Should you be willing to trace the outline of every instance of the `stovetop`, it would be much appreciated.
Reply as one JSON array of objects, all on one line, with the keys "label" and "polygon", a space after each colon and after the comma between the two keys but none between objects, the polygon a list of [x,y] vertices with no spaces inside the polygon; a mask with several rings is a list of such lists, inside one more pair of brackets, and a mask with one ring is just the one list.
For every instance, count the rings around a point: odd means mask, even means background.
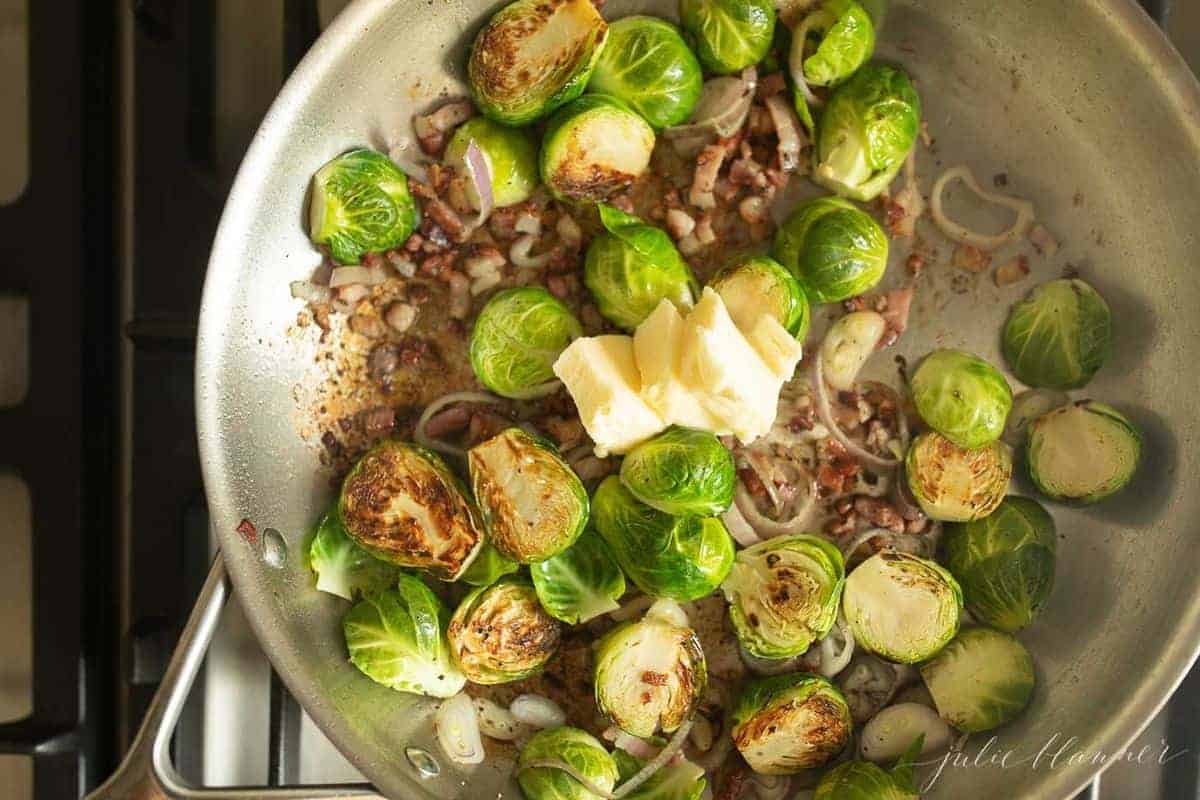
[{"label": "stovetop", "polygon": [[[0,104],[16,111],[0,121],[0,274],[0,440],[6,443],[0,469],[0,516],[9,546],[0,562],[0,663],[0,719],[29,717],[0,728],[0,795],[41,800],[77,796],[112,771],[137,729],[213,555],[194,435],[193,350],[202,279],[217,219],[241,155],[285,77],[345,0],[119,0],[113,3],[0,0]],[[185,779],[206,786],[354,783],[363,779],[314,726],[275,676],[235,602],[229,604],[174,738],[175,763]],[[1158,753],[1167,741],[1176,756],[1165,765],[1119,761],[1106,772],[1092,798],[1200,798],[1200,669],[1196,669],[1131,750]],[[1200,68],[1200,3],[1144,0],[1195,68]]]}]

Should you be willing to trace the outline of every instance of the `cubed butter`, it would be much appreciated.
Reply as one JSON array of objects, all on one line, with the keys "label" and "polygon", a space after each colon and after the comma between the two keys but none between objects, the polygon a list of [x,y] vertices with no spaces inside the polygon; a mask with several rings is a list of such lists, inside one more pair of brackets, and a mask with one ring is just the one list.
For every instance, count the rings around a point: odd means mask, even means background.
[{"label": "cubed butter", "polygon": [[679,373],[686,326],[685,320],[671,300],[664,299],[650,316],[641,323],[634,335],[634,350],[636,363],[641,377],[641,396],[668,423],[707,430],[717,433],[728,433],[717,419],[710,414],[682,381]]}]

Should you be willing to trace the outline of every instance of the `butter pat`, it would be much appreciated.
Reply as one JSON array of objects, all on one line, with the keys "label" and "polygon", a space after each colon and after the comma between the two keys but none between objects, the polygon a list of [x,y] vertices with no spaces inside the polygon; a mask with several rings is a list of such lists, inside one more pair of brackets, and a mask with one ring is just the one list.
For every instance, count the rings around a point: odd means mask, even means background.
[{"label": "butter pat", "polygon": [[650,316],[641,323],[634,335],[634,351],[636,363],[641,376],[641,396],[658,414],[661,418],[669,423],[722,433],[720,422],[709,414],[680,378],[680,362],[685,346],[686,321],[671,301],[664,298]]},{"label": "butter pat", "polygon": [[802,344],[780,324],[774,316],[764,314],[759,316],[749,330],[745,332],[748,340],[766,365],[783,384],[791,379],[802,356]]},{"label": "butter pat", "polygon": [[634,339],[628,336],[606,335],[576,339],[556,360],[553,369],[576,403],[582,423],[595,444],[595,454],[603,458],[611,453],[621,454],[665,428],[667,424],[640,395],[642,381],[634,355]]}]

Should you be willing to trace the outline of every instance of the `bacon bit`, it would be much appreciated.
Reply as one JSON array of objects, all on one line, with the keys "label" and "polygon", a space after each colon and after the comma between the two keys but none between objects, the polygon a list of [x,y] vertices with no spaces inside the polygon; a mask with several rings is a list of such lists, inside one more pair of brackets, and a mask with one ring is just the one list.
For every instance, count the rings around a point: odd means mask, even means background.
[{"label": "bacon bit", "polygon": [[242,536],[244,540],[251,544],[257,543],[257,530],[255,525],[247,518],[243,518],[235,529]]},{"label": "bacon bit", "polygon": [[470,280],[460,272],[452,270],[443,274],[443,279],[447,282],[450,292],[450,316],[454,319],[463,320],[470,314],[471,306]]},{"label": "bacon bit", "polygon": [[376,315],[362,314],[353,314],[348,321],[349,327],[353,332],[369,339],[379,339],[386,335],[386,329],[382,321]]},{"label": "bacon bit", "polygon": [[447,271],[452,268],[455,258],[453,254],[449,253],[439,254],[429,256],[423,260],[420,266],[420,272],[430,277],[442,279]]},{"label": "bacon bit", "polygon": [[996,285],[1001,288],[1018,282],[1030,273],[1028,259],[1024,254],[1020,254],[997,268],[994,276]]},{"label": "bacon bit", "polygon": [[1059,248],[1059,243],[1047,229],[1040,224],[1035,224],[1030,230],[1028,237],[1036,250],[1039,254],[1048,257],[1053,257],[1057,252]]},{"label": "bacon bit", "polygon": [[446,192],[449,187],[452,180],[455,176],[454,170],[438,162],[434,162],[427,167],[427,175],[430,185],[437,194],[441,195]]},{"label": "bacon bit", "polygon": [[394,429],[396,419],[395,410],[388,406],[380,406],[365,411],[360,415],[361,423],[365,433],[372,439],[388,433]]},{"label": "bacon bit", "polygon": [[426,423],[425,434],[433,439],[439,439],[450,433],[461,431],[467,427],[471,419],[471,412],[467,407],[458,405],[437,413]]},{"label": "bacon bit", "polygon": [[755,470],[749,467],[738,469],[738,476],[747,490],[753,495],[759,497],[766,497],[768,494],[767,490]]},{"label": "bacon bit", "polygon": [[694,234],[699,242],[703,245],[709,245],[715,243],[718,237],[713,227],[714,220],[712,212],[705,212],[697,222]]},{"label": "bacon bit", "polygon": [[990,265],[992,258],[989,254],[978,248],[968,244],[959,244],[955,251],[952,260],[953,266],[966,272],[979,273],[987,269]]},{"label": "bacon bit", "polygon": [[632,199],[626,194],[620,194],[609,199],[608,204],[628,214],[632,215],[636,213]]},{"label": "bacon bit", "polygon": [[570,293],[570,285],[566,276],[556,274],[549,277],[546,282],[546,287],[550,293],[559,299],[566,299]]},{"label": "bacon bit", "polygon": [[[887,328],[888,334],[892,334],[890,344],[900,337],[906,330],[915,292],[910,286],[885,293],[882,297],[884,308],[878,310],[884,318]],[[887,333],[884,338],[888,338]]]},{"label": "bacon bit", "polygon": [[757,100],[764,100],[785,90],[786,86],[786,81],[782,72],[777,72],[765,76],[759,79],[757,83],[755,95]]},{"label": "bacon bit", "polygon": [[465,239],[467,232],[466,226],[456,211],[447,203],[437,198],[424,201],[423,210],[452,240],[460,242]]},{"label": "bacon bit", "polygon": [[666,213],[666,227],[673,239],[678,240],[692,233],[695,227],[695,220],[687,213],[677,208],[671,208]]},{"label": "bacon bit", "polygon": [[925,265],[925,260],[924,256],[917,252],[913,252],[908,257],[906,261],[906,267],[910,275],[916,277],[920,275]]},{"label": "bacon bit", "polygon": [[413,128],[422,150],[429,156],[440,156],[451,131],[473,116],[475,112],[473,104],[467,100],[458,100],[448,102],[429,114],[413,116]]},{"label": "bacon bit", "polygon": [[710,209],[716,206],[714,191],[721,166],[730,148],[730,141],[722,140],[717,143],[704,147],[697,157],[693,180],[688,196],[688,202],[697,208]]},{"label": "bacon bit", "polygon": [[875,527],[884,528],[896,533],[903,533],[905,528],[905,521],[898,511],[884,500],[867,496],[859,496],[854,499],[853,506],[856,513],[864,518]]},{"label": "bacon bit", "polygon": [[416,319],[417,312],[415,307],[409,303],[399,302],[393,302],[387,309],[384,315],[384,321],[394,330],[400,333],[406,332]]},{"label": "bacon bit", "polygon": [[800,162],[800,153],[807,141],[795,112],[787,101],[778,94],[767,98],[766,104],[778,136],[777,152],[780,169],[786,173],[796,171]]},{"label": "bacon bit", "polygon": [[738,207],[739,214],[744,221],[751,224],[760,223],[767,219],[768,213],[768,209],[766,201],[761,197],[755,196],[751,196],[742,200]]},{"label": "bacon bit", "polygon": [[749,118],[748,131],[751,136],[766,136],[774,132],[774,124],[770,114],[765,107],[757,104],[751,107]]}]

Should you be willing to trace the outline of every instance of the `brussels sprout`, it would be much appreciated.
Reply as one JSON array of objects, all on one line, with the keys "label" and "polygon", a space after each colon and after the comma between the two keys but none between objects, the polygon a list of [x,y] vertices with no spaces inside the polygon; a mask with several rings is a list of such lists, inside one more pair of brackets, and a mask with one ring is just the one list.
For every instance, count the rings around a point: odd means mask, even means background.
[{"label": "brussels sprout", "polygon": [[752,331],[756,321],[762,314],[769,314],[801,342],[806,337],[811,320],[808,300],[795,276],[771,257],[755,256],[735,261],[716,275],[709,284],[721,297],[731,318],[741,331]]},{"label": "brussels sprout", "polygon": [[648,16],[631,16],[616,21],[610,27],[608,40],[589,83],[589,91],[612,95],[628,104],[657,130],[688,121],[700,97],[703,81],[700,65],[675,26],[663,20]]},{"label": "brussels sprout", "polygon": [[427,570],[443,580],[455,580],[470,563],[483,544],[475,508],[458,480],[438,455],[416,445],[394,441],[386,441],[377,445],[361,458],[344,480],[339,501],[338,512],[347,534],[372,555],[394,565]]},{"label": "brussels sprout", "polygon": [[326,245],[334,259],[340,264],[358,264],[366,253],[383,251],[404,244],[419,223],[419,212],[408,188],[407,177],[387,156],[368,149],[357,149],[340,156],[325,164],[314,176],[309,207],[309,228],[311,241],[318,245]]},{"label": "brussels sprout", "polygon": [[627,454],[621,466],[620,477],[626,488],[640,501],[666,514],[716,516],[725,512],[732,505],[736,476],[733,457],[716,436],[706,431],[677,426],[672,426],[657,436],[637,446]]},{"label": "brussels sprout", "polygon": [[387,588],[393,584],[399,573],[395,566],[375,558],[348,536],[337,513],[336,506],[322,517],[309,547],[309,565],[317,575],[316,589],[351,600]]},{"label": "brussels sprout", "polygon": [[500,553],[521,563],[542,561],[564,550],[574,542],[582,532],[588,517],[588,499],[586,491],[575,472],[563,461],[551,443],[513,427],[474,447],[467,453],[472,486],[489,540]]},{"label": "brussels sprout", "polygon": [[619,608],[617,601],[626,591],[625,577],[604,541],[592,529],[587,529],[569,548],[555,556],[530,566],[531,577],[542,606],[551,616],[572,625],[582,623]]},{"label": "brussels sprout", "polygon": [[911,389],[915,406],[922,419],[932,428],[960,447],[974,449],[997,440],[1003,431],[1013,398],[1012,391],[1004,377],[986,361],[966,352],[949,349],[939,349],[927,356],[911,378]]},{"label": "brussels sprout", "polygon": [[[685,759],[681,759],[662,767],[631,793],[624,795],[623,800],[700,800],[706,787],[705,770],[696,764]],[[618,786],[633,777],[645,766],[645,762],[620,749],[615,749],[612,754],[620,774]]]},{"label": "brussels sprout", "polygon": [[932,660],[920,667],[921,675],[933,698],[939,714],[952,725],[960,730],[973,733],[991,730],[1016,718],[1030,702],[1035,685],[1035,676],[1032,658],[1024,646],[1010,634],[983,627],[971,627],[963,629],[954,640]]},{"label": "brussels sprout", "polygon": [[1052,411],[1031,423],[1026,448],[1026,460],[1032,481],[1043,494],[1052,499],[1083,504],[1095,503],[1123,489],[1132,478],[1140,460],[1142,443],[1140,433],[1130,420],[1110,406],[1086,399]]},{"label": "brussels sprout", "polygon": [[453,661],[446,636],[448,613],[429,588],[416,577],[401,573],[396,588],[367,595],[343,617],[343,629],[351,662],[362,672],[377,683],[401,691],[445,698],[457,694],[464,686],[466,678]]},{"label": "brussels sprout", "polygon": [[[537,145],[526,132],[504,126],[486,117],[475,117],[462,124],[456,131],[446,148],[443,159],[445,163],[458,169],[461,174],[468,174],[464,156],[470,142],[474,141],[488,165],[493,201],[496,207],[510,206],[524,201],[530,197],[539,183]],[[468,182],[468,191],[476,208],[480,208],[480,200],[476,195],[474,186]]]},{"label": "brussels sprout", "polygon": [[865,560],[848,575],[843,595],[843,611],[858,645],[891,661],[913,665],[931,657],[950,641],[958,630],[963,603],[962,591],[952,575],[936,563],[907,553],[885,550]]},{"label": "brussels sprout", "polygon": [[907,75],[901,68],[867,63],[850,80],[835,89],[818,123],[813,177],[816,182],[840,195],[865,202],[875,199],[892,182],[915,143],[920,127],[920,101]]},{"label": "brussels sprout", "polygon": [[[803,78],[808,85],[831,86],[845,81],[871,57],[875,44],[875,27],[870,17],[861,5],[853,0],[826,0],[802,21],[792,39],[789,60],[792,74]],[[815,49],[809,39],[809,34],[815,34],[817,38]]]},{"label": "brussels sprout", "polygon": [[490,390],[505,397],[523,399],[543,396],[558,389],[552,365],[571,342],[582,335],[582,327],[570,310],[542,287],[519,287],[502,291],[493,296],[479,313],[472,333],[469,352],[471,364],[477,379]]},{"label": "brussels sprout", "polygon": [[650,315],[664,298],[671,300],[678,308],[687,309],[693,306],[697,285],[690,268],[679,254],[670,238],[665,232],[611,206],[600,205],[600,220],[607,231],[593,239],[586,254],[584,280],[596,303],[597,308],[605,318],[622,328],[631,331]]},{"label": "brussels sprout", "polygon": [[1002,345],[1004,357],[1017,378],[1030,386],[1066,390],[1080,388],[1087,384],[1108,358],[1111,350],[1111,312],[1103,297],[1090,285],[1079,279],[1057,279],[1039,286],[1024,300],[1013,307],[1003,332]]},{"label": "brussels sprout", "polygon": [[888,257],[888,241],[883,229],[873,218],[850,203],[839,198],[826,197],[813,200],[797,208],[779,229],[774,242],[773,255],[798,278],[809,298],[821,303],[839,302],[870,290],[880,281],[886,269]]},{"label": "brussels sprout", "polygon": [[[694,711],[704,693],[707,681],[706,664],[699,640],[694,630],[676,624],[675,603],[659,600],[640,621],[623,625],[609,632],[595,646],[594,686],[597,706],[617,727],[633,736],[647,738],[661,731],[668,734],[676,730]],[[664,609],[659,604],[670,603],[674,608]]]},{"label": "brussels sprout", "polygon": [[718,74],[730,74],[756,64],[766,56],[772,45],[776,22],[776,13],[773,0],[680,0],[680,16],[683,27],[694,40],[699,61],[708,72]]},{"label": "brussels sprout", "polygon": [[917,437],[910,446],[905,463],[908,486],[923,511],[932,519],[950,522],[967,522],[985,517],[992,513],[1004,498],[1012,473],[1012,456],[1007,446],[997,441],[973,450],[961,448],[939,433],[927,432]]},{"label": "brussels sprout", "polygon": [[520,568],[518,563],[500,554],[491,543],[485,540],[482,548],[476,557],[460,577],[461,582],[474,586],[488,586],[502,576],[515,572]]},{"label": "brussels sprout", "polygon": [[541,179],[553,196],[560,200],[587,203],[599,202],[633,183],[647,168],[655,142],[655,132],[646,121],[619,99],[606,94],[588,94],[563,107],[546,125],[540,157]]},{"label": "brussels sprout", "polygon": [[977,620],[1010,633],[1028,626],[1040,612],[1052,589],[1055,574],[1056,538],[1054,521],[1041,505],[1029,498],[1010,496],[987,518],[971,522],[947,525],[942,543],[945,564],[962,586],[966,606]]},{"label": "brussels sprout", "polygon": [[550,4],[539,0],[517,0],[497,12],[476,36],[468,64],[468,78],[473,98],[483,114],[504,125],[517,126],[536,121],[582,94],[604,45],[608,28],[591,0],[559,0]]},{"label": "brussels sprout", "polygon": [[537,731],[521,749],[517,764],[517,780],[526,800],[602,800],[563,770],[547,766],[528,766],[541,762],[556,761],[565,763],[599,789],[611,792],[616,784],[619,775],[616,763],[600,742],[584,731],[568,726]]},{"label": "brussels sprout", "polygon": [[843,557],[837,547],[822,539],[807,534],[773,538],[739,551],[733,568],[721,587],[730,606],[729,615],[742,647],[756,658],[781,659],[799,655],[830,631],[838,614],[845,577]]},{"label": "brussels sprout", "polygon": [[853,724],[845,699],[839,690],[825,678],[805,673],[796,673],[752,680],[747,684],[732,711],[734,744],[754,772],[769,775],[794,774],[802,770],[821,766],[840,753],[850,741]]},{"label": "brussels sprout", "polygon": [[1069,395],[1059,390],[1039,389],[1030,389],[1014,395],[1013,405],[1008,417],[1002,439],[1005,443],[1015,448],[1020,448],[1024,446],[1030,424],[1036,419],[1053,410],[1071,403]]},{"label": "brussels sprout", "polygon": [[836,391],[849,391],[853,390],[860,372],[867,361],[879,349],[879,344],[887,330],[887,322],[881,314],[871,310],[858,310],[840,317],[830,326],[820,346],[821,366],[825,382]]},{"label": "brussels sprout", "polygon": [[893,770],[889,773],[873,763],[861,761],[849,761],[838,765],[823,775],[815,790],[813,800],[920,800],[920,795],[914,781],[914,763],[922,751],[923,736],[914,742],[896,764]]},{"label": "brussels sprout", "polygon": [[697,599],[713,592],[729,574],[734,558],[733,542],[718,518],[674,517],[637,501],[616,476],[609,476],[599,485],[592,499],[593,524],[608,545],[627,576],[645,593],[658,597],[667,597],[683,602]]},{"label": "brussels sprout", "polygon": [[474,589],[461,601],[449,623],[447,634],[454,661],[471,682],[484,685],[499,684],[523,679],[539,672],[556,651],[561,637],[562,625],[541,608],[534,589],[528,578],[510,574],[490,586]]}]

